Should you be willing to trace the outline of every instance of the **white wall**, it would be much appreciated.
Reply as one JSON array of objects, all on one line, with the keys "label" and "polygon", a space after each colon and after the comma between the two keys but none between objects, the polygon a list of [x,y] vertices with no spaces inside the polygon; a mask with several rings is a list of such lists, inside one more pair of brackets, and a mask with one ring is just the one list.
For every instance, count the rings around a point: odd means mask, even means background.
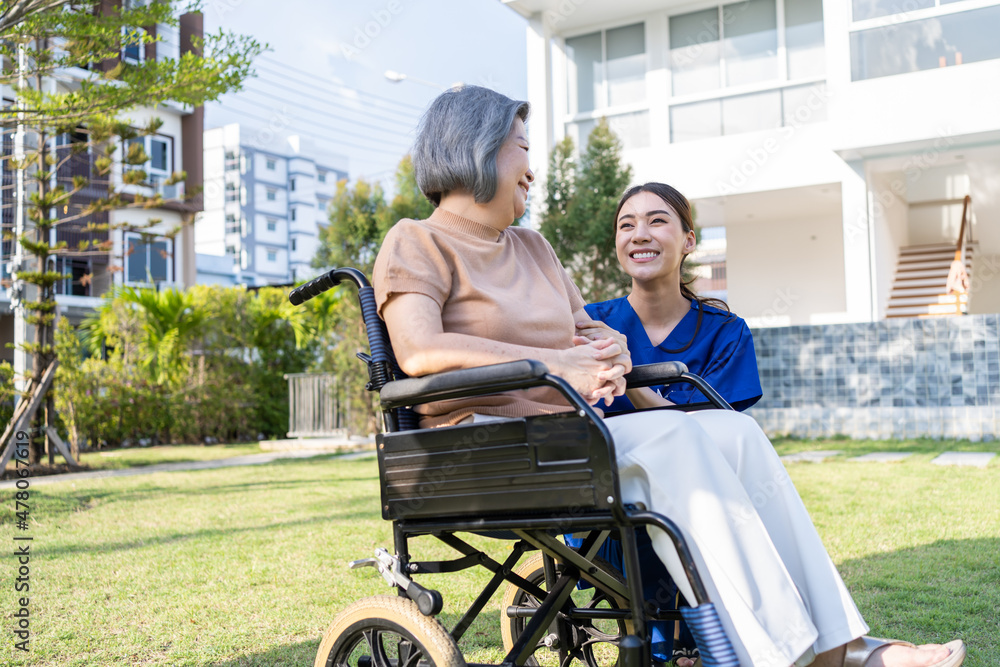
[{"label": "white wall", "polygon": [[731,308],[753,326],[780,326],[792,324],[809,324],[814,313],[842,313],[846,308],[844,284],[844,257],[841,220],[835,217],[789,221],[765,221],[727,226],[727,252],[728,302]]},{"label": "white wall", "polygon": [[884,318],[888,304],[899,256],[900,248],[909,245],[908,210],[907,202],[893,191],[893,184],[901,182],[902,174],[895,172],[886,172],[869,175],[870,186],[873,192],[873,201],[877,203],[872,208],[875,253],[877,258],[875,265],[876,293],[876,305],[879,318]]}]

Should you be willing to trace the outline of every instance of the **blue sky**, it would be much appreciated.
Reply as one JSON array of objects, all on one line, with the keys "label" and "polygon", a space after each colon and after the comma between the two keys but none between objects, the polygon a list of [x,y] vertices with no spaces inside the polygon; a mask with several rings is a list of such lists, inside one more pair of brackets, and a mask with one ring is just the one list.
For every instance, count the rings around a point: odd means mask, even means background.
[{"label": "blue sky", "polygon": [[[206,107],[206,129],[235,121],[256,129],[270,127],[276,135],[299,135],[315,139],[317,148],[349,157],[351,178],[390,179],[399,160],[413,142],[413,130],[422,111],[441,89],[459,81],[488,86],[518,99],[526,99],[525,21],[497,0],[287,0],[206,0],[203,8],[206,32],[225,30],[252,35],[271,49],[257,60],[257,77],[246,84],[244,91],[229,95]],[[386,69],[406,74],[410,79],[395,84],[384,77]]]}]

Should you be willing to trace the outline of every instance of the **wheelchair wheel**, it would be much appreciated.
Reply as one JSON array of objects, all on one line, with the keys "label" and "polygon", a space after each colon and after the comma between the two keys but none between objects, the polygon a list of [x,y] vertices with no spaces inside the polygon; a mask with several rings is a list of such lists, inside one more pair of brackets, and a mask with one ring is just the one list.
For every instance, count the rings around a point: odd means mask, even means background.
[{"label": "wheelchair wheel", "polygon": [[355,602],[338,615],[324,636],[314,663],[315,667],[434,667],[466,667],[466,663],[452,637],[435,618],[424,616],[414,602],[406,598],[393,596],[374,596]]},{"label": "wheelchair wheel", "polygon": [[[583,661],[590,667],[611,667],[618,664],[618,652],[617,643],[623,636],[632,632],[631,620],[570,621],[570,633],[573,645],[565,648],[571,655]],[[511,606],[540,606],[541,601],[513,584],[507,584],[501,605],[501,633],[504,651],[509,652],[529,620],[525,618],[507,618],[506,609]],[[593,588],[573,591],[571,601],[576,608],[604,608],[619,609],[628,607],[627,601],[617,596]],[[554,637],[549,637],[550,643],[541,642],[526,663],[526,667],[559,667],[558,646],[549,645]],[[515,569],[516,574],[544,589],[545,581],[542,553],[537,553]],[[593,562],[620,581],[625,580],[608,562],[596,557]]]}]

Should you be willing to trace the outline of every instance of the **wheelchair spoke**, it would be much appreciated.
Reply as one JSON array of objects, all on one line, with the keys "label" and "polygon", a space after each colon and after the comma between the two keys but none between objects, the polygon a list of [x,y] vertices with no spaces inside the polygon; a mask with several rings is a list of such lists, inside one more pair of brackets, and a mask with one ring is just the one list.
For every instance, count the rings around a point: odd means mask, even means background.
[{"label": "wheelchair spoke", "polygon": [[378,629],[372,628],[364,630],[363,635],[370,649],[373,667],[393,667],[386,653],[383,641],[383,632]]}]

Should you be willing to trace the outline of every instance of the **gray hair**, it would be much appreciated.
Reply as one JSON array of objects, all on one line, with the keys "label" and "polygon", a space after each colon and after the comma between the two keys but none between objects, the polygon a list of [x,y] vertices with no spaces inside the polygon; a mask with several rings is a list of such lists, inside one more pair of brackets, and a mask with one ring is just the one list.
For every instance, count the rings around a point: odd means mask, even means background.
[{"label": "gray hair", "polygon": [[497,156],[517,116],[526,122],[530,105],[526,102],[513,100],[497,92],[483,87],[467,85],[446,91],[434,100],[421,120],[412,154],[412,158],[417,184],[425,196],[437,207],[443,195],[456,189],[473,193],[476,203],[486,203],[495,196],[497,184]]}]

